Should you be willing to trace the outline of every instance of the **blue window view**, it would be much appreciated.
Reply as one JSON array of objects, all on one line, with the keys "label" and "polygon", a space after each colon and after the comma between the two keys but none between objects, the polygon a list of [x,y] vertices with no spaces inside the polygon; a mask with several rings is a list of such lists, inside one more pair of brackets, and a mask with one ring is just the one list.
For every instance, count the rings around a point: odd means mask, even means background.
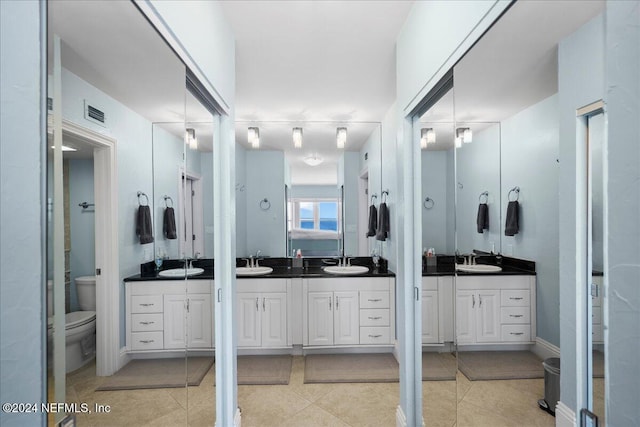
[{"label": "blue window view", "polygon": [[337,202],[318,202],[319,208],[319,228],[322,230],[327,230],[338,231],[338,216],[337,218],[338,211]]},{"label": "blue window view", "polygon": [[300,223],[300,228],[305,229],[313,229],[314,227],[314,221],[312,220],[301,220]]}]

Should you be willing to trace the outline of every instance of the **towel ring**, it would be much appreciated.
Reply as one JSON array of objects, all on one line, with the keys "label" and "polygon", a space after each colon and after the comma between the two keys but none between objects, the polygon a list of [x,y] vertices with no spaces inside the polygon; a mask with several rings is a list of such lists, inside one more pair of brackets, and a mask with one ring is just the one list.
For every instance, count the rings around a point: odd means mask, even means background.
[{"label": "towel ring", "polygon": [[[487,191],[483,191],[479,196],[479,202],[482,203],[488,203],[488,198],[489,192]],[[482,197],[485,196],[485,200],[486,201],[482,202]]]},{"label": "towel ring", "polygon": [[377,199],[377,194],[374,193],[373,195],[372,193],[371,200],[370,204],[373,204],[374,199]]},{"label": "towel ring", "polygon": [[[165,204],[167,208],[171,207],[172,209],[173,205],[173,201],[171,197],[167,195],[163,196],[165,203]],[[171,201],[171,205],[169,205],[168,200]]]},{"label": "towel ring", "polygon": [[271,205],[271,204],[266,197],[259,202],[259,206],[261,210],[266,211],[270,209]]},{"label": "towel ring", "polygon": [[[519,196],[520,188],[517,186],[516,186],[509,191],[508,196],[508,200],[511,201],[517,201],[519,200]],[[511,193],[514,192],[516,193],[516,197],[515,200],[511,200]]]},{"label": "towel ring", "polygon": [[424,208],[428,210],[433,208],[435,205],[435,201],[429,197],[426,197],[423,203]]},{"label": "towel ring", "polygon": [[386,203],[388,195],[389,195],[389,190],[385,190],[383,191],[382,192],[382,198],[381,202],[384,203]]},{"label": "towel ring", "polygon": [[[139,206],[147,206],[149,205],[149,201],[148,197],[144,192],[140,191],[138,191],[137,194]],[[146,200],[146,205],[143,205],[140,200],[141,195],[142,196],[144,196]]]}]

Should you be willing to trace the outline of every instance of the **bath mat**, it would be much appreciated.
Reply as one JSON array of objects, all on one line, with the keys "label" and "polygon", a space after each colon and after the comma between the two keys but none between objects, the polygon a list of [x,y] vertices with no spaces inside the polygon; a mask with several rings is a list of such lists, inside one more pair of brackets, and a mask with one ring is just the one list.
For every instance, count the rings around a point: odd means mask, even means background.
[{"label": "bath mat", "polygon": [[185,387],[186,382],[190,386],[198,386],[215,361],[210,357],[189,357],[186,364],[184,358],[144,359],[135,359],[130,362],[112,376],[106,377],[104,382],[95,391],[125,390],[140,389],[173,388]]},{"label": "bath mat", "polygon": [[422,352],[422,381],[443,381],[454,380],[456,379],[457,365],[455,356],[450,353],[426,352]]},{"label": "bath mat", "polygon": [[268,355],[264,356],[237,356],[237,379],[238,385],[285,385],[289,384],[292,364],[292,356],[286,355]]},{"label": "bath mat", "polygon": [[497,380],[520,379],[544,378],[544,369],[542,365],[542,360],[536,355],[528,351],[497,351],[471,352],[459,351],[457,355],[458,359],[458,368],[470,381],[483,380]]},{"label": "bath mat", "polygon": [[319,355],[309,355],[305,357],[304,383],[366,383],[399,382],[399,366],[393,355],[389,353],[381,353],[379,354],[341,354]]}]

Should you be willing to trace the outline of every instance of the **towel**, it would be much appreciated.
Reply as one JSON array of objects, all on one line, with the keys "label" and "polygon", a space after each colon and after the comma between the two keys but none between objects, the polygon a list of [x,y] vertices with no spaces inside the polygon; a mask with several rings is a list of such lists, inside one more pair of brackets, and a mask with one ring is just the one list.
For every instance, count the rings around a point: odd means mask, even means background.
[{"label": "towel", "polygon": [[380,203],[379,207],[378,228],[376,235],[376,239],[380,241],[385,241],[389,234],[390,227],[389,212],[388,208],[386,203]]},{"label": "towel", "polygon": [[377,230],[377,217],[378,215],[377,208],[372,204],[369,209],[368,231],[366,235],[368,237],[372,237],[376,236]]},{"label": "towel", "polygon": [[505,231],[505,236],[513,236],[519,232],[519,205],[518,201],[510,201],[508,204],[506,216]]},{"label": "towel", "polygon": [[148,205],[140,205],[138,208],[136,222],[136,235],[139,236],[140,244],[145,244],[154,242],[152,227],[151,216],[150,209]]},{"label": "towel", "polygon": [[482,234],[485,229],[488,230],[489,228],[489,211],[487,203],[480,203],[478,208],[477,219],[477,232]]},{"label": "towel", "polygon": [[174,209],[171,207],[167,207],[164,212],[163,223],[163,233],[166,239],[177,239],[175,215]]}]

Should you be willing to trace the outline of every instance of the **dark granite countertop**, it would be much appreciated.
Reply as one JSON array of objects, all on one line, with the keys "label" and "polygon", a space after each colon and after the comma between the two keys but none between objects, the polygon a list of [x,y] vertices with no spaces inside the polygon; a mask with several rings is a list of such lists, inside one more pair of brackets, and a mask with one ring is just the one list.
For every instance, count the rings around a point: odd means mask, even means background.
[{"label": "dark granite countertop", "polygon": [[[423,257],[422,277],[435,276],[452,276],[456,274],[459,276],[476,276],[499,275],[536,275],[534,262],[526,260],[503,256],[502,257],[486,253],[479,251],[475,252],[479,254],[476,259],[477,264],[500,265],[503,271],[492,273],[479,273],[455,271],[455,256],[451,255],[440,255],[436,257],[435,265],[429,265],[432,264],[427,258]],[[458,263],[462,263],[461,258]]]},{"label": "dark granite countertop", "polygon": [[[321,268],[326,265],[333,265],[330,263],[338,260],[334,258],[302,258],[302,267],[293,267],[293,260],[285,258],[264,258],[259,261],[260,266],[268,266],[274,269],[270,274],[257,276],[237,276],[238,279],[292,278],[341,278],[364,277],[395,277],[394,273],[388,270],[386,260],[380,259],[379,268],[375,267],[370,257],[356,257],[351,259],[351,265],[363,265],[369,267],[369,272],[355,275],[339,275],[327,273]],[[184,277],[162,277],[157,275],[154,262],[141,264],[141,273],[125,278],[123,282],[132,282],[166,280],[184,280]],[[193,261],[193,266],[203,268],[203,273],[188,277],[192,280],[214,280],[214,263],[212,259]],[[163,262],[163,269],[183,268],[184,261],[172,260]],[[236,262],[237,267],[245,267],[245,261],[239,257]]]}]

